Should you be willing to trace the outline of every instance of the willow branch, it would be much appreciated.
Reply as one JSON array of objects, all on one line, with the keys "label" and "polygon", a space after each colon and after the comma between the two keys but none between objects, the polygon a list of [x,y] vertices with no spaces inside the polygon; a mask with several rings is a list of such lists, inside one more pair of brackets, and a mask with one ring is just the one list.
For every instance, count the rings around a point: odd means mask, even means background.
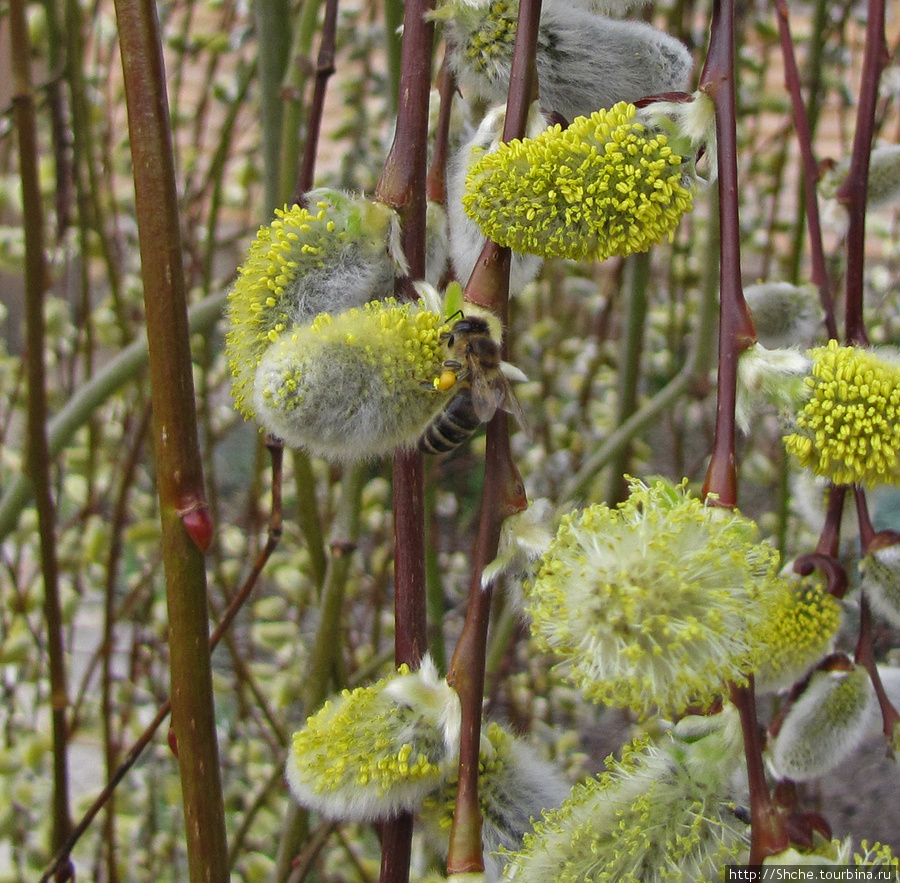
[{"label": "willow branch", "polygon": [[818,167],[813,153],[811,129],[801,90],[800,76],[798,71],[790,29],[788,8],[785,0],[775,0],[784,67],[785,82],[791,97],[794,125],[803,165],[803,185],[812,269],[812,280],[818,286],[820,301],[825,314],[826,331],[831,339],[837,339],[838,333],[833,300],[824,252],[816,186],[818,175]]},{"label": "willow branch", "polygon": [[716,420],[714,445],[704,487],[704,497],[714,493],[720,506],[735,506],[737,501],[737,488],[735,411],[738,361],[741,352],[755,342],[755,329],[743,295],[740,258],[739,198],[737,167],[736,106],[734,74],[734,17],[733,0],[714,0],[709,48],[699,87],[714,99],[717,139],[720,232],[721,240],[719,353]]},{"label": "willow branch", "polygon": [[224,883],[229,879],[223,803],[213,698],[204,552],[211,536],[198,440],[177,196],[160,33],[156,7],[152,0],[115,0],[131,146],[148,341],[154,442],[168,613],[173,722],[178,748],[191,883]]},{"label": "willow branch", "polygon": [[49,665],[53,759],[53,821],[51,844],[54,851],[65,841],[71,826],[69,805],[66,718],[68,703],[56,539],[56,511],[52,493],[52,461],[47,434],[47,400],[45,363],[46,329],[44,303],[48,275],[46,259],[43,208],[38,169],[39,151],[30,66],[30,43],[24,0],[10,0],[9,25],[13,74],[13,114],[17,132],[19,171],[21,181],[25,246],[25,316],[27,347],[27,470],[36,500],[40,541],[40,558],[44,589],[44,614]]},{"label": "willow branch", "polygon": [[[720,317],[717,401],[714,447],[703,490],[704,497],[714,497],[717,505],[733,507],[737,504],[738,481],[735,446],[736,441],[735,412],[738,361],[741,353],[755,342],[755,329],[743,295],[740,260],[739,198],[737,167],[734,25],[734,0],[714,0],[708,53],[699,87],[714,99],[716,119],[721,247],[720,278]],[[732,686],[731,693],[741,719],[750,793],[752,831],[749,863],[758,865],[765,856],[782,851],[788,844],[785,820],[773,803],[765,781],[752,678],[747,687]]]},{"label": "willow branch", "polygon": [[318,29],[318,18],[322,0],[304,0],[298,16],[292,16],[288,5],[286,18],[282,19],[282,27],[288,28],[293,17],[296,21],[287,71],[278,94],[279,99],[283,102],[283,117],[278,188],[279,200],[285,199],[287,195],[293,193],[296,187],[300,156],[299,135],[304,122],[304,107],[303,98],[309,78],[313,71],[312,54],[313,42]]},{"label": "willow branch", "polygon": [[[458,787],[446,867],[450,874],[484,870],[481,834],[481,814],[478,796],[478,774],[488,626],[492,595],[491,586],[482,587],[481,574],[484,567],[496,555],[503,519],[526,507],[524,487],[511,455],[508,415],[498,412],[487,426],[485,474],[478,534],[475,546],[466,620],[450,665],[448,680],[460,696],[462,716],[459,756]],[[521,0],[519,10],[503,137],[505,142],[524,136],[529,109],[537,91],[535,59],[542,0]],[[488,241],[477,262],[465,291],[466,299],[488,307],[506,326],[508,319],[510,250]]]},{"label": "willow branch", "polygon": [[261,127],[265,196],[264,218],[271,218],[275,209],[281,206],[284,196],[279,177],[284,111],[281,85],[286,73],[291,46],[291,0],[255,0],[253,7],[257,41],[259,104]]},{"label": "willow branch", "polygon": [[856,121],[849,173],[838,193],[838,198],[847,208],[849,221],[846,241],[847,257],[845,337],[849,344],[868,345],[868,339],[865,329],[864,310],[865,224],[869,166],[880,75],[885,53],[885,0],[869,0],[864,54]]},{"label": "willow branch", "polygon": [[308,115],[307,132],[298,178],[292,201],[299,204],[308,190],[313,186],[316,160],[328,81],[335,71],[335,60],[338,0],[325,0],[325,12],[316,67],[313,94]]},{"label": "willow branch", "polygon": [[[425,16],[433,7],[433,0],[409,0],[404,11],[397,121],[394,140],[376,189],[376,198],[395,209],[400,215],[402,227],[401,243],[409,264],[411,280],[424,278],[426,246],[425,240],[427,136],[434,26]],[[427,625],[425,579],[424,470],[422,455],[418,450],[400,450],[394,455],[393,476],[395,661],[416,668],[427,649]],[[384,825],[380,883],[406,883],[409,878],[413,818],[410,813],[402,813]],[[413,297],[409,280],[399,280],[396,293],[403,299]]]},{"label": "willow branch", "polygon": [[[281,496],[283,451],[280,444],[267,445],[272,461],[272,504],[266,544],[257,557],[246,579],[230,603],[209,639],[209,647],[211,651],[216,647],[249,597],[269,559],[277,547],[282,533],[282,514]],[[171,702],[168,698],[160,707],[155,716],[129,750],[117,770],[74,828],[70,836],[41,877],[40,883],[57,879],[57,874],[68,862],[70,854],[97,815],[105,806],[114,790],[137,761],[171,710]]]}]

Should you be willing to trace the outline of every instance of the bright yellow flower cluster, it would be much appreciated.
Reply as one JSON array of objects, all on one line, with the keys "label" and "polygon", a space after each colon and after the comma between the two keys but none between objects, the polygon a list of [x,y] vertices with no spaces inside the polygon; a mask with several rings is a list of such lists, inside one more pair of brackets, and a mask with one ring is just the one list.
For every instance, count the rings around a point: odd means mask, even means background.
[{"label": "bright yellow flower cluster", "polygon": [[458,725],[448,727],[447,721],[458,721],[458,697],[430,666],[412,674],[404,665],[396,674],[367,687],[344,692],[307,720],[304,728],[294,734],[286,774],[295,797],[303,804],[334,818],[369,819],[389,817],[399,809],[416,807],[427,793],[443,783],[451,758],[455,758]]},{"label": "bright yellow flower cluster", "polygon": [[250,394],[257,366],[266,348],[297,324],[303,324],[322,312],[338,312],[373,298],[389,294],[394,280],[386,243],[395,212],[379,203],[329,190],[313,191],[318,200],[309,208],[297,206],[276,210],[276,219],[259,229],[228,298],[229,330],[225,340],[234,381],[233,392],[237,408],[248,416],[253,416]]},{"label": "bright yellow flower cluster", "polygon": [[469,171],[463,203],[467,214],[476,221],[483,234],[515,251],[550,257],[599,260],[644,251],[673,233],[682,216],[691,209],[693,196],[691,172],[681,156],[673,152],[666,135],[637,121],[635,106],[621,102],[609,109],[575,119],[566,130],[554,125],[533,139],[514,140],[483,156]]},{"label": "bright yellow flower cluster", "polygon": [[806,673],[809,668],[828,653],[833,639],[841,625],[841,603],[809,578],[795,583],[785,580],[781,594],[771,608],[768,620],[759,631],[761,641],[766,647],[766,653],[755,674],[757,688],[761,690],[777,690],[787,688]]},{"label": "bright yellow flower cluster", "polygon": [[777,576],[778,554],[771,546],[759,542],[755,523],[734,512],[709,506],[686,495],[683,488],[657,482],[649,487],[633,481],[630,497],[615,510],[597,504],[565,518],[543,559],[528,597],[537,645],[565,658],[569,676],[590,699],[648,714],[656,707],[664,714],[680,714],[689,704],[710,702],[727,681],[743,682],[766,652],[757,632],[781,586]]},{"label": "bright yellow flower cluster", "polygon": [[814,363],[806,384],[810,397],[796,418],[796,431],[784,438],[786,448],[802,465],[838,484],[862,484],[869,488],[886,483],[900,485],[900,366],[861,348],[841,345],[833,339],[827,345],[809,351]]},{"label": "bright yellow flower cluster", "polygon": [[447,327],[440,314],[389,298],[335,315],[321,314],[309,325],[285,334],[268,347],[260,361],[254,380],[253,409],[261,424],[290,445],[303,447],[321,457],[348,461],[383,455],[400,446],[414,443],[428,423],[446,402],[451,392],[436,392],[431,382],[441,373],[445,350],[439,336]]},{"label": "bright yellow flower cluster", "polygon": [[308,721],[306,728],[294,734],[292,744],[294,755],[302,759],[305,766],[313,766],[319,771],[312,788],[320,793],[346,786],[372,787],[382,797],[398,782],[420,779],[438,779],[441,767],[431,757],[440,760],[444,752],[438,729],[427,734],[434,737],[432,743],[419,741],[415,747],[408,741],[397,742],[394,738],[396,732],[403,729],[412,713],[409,709],[398,706],[379,708],[379,692],[372,688],[365,688],[336,711],[328,702],[319,713]]}]

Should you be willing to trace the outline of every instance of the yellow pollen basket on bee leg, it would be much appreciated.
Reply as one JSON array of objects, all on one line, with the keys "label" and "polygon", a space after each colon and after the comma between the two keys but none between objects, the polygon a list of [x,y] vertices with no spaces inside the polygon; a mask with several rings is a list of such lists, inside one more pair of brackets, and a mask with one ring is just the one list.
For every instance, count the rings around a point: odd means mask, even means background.
[{"label": "yellow pollen basket on bee leg", "polygon": [[441,373],[441,375],[434,380],[434,388],[439,391],[445,391],[450,389],[457,383],[459,378],[455,372],[451,370],[446,370]]}]

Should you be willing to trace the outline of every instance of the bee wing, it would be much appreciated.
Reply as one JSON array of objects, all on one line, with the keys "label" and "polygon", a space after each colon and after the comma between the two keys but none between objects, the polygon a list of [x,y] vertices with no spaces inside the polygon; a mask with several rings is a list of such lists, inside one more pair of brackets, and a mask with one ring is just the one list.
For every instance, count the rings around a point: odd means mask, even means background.
[{"label": "bee wing", "polygon": [[502,398],[498,393],[497,389],[493,386],[476,360],[470,358],[468,375],[472,396],[473,407],[476,415],[483,423],[489,421],[501,404]]},{"label": "bee wing", "polygon": [[498,373],[495,383],[495,391],[499,398],[498,406],[508,413],[512,415],[523,431],[528,435],[530,434],[528,423],[521,405],[504,373]]}]

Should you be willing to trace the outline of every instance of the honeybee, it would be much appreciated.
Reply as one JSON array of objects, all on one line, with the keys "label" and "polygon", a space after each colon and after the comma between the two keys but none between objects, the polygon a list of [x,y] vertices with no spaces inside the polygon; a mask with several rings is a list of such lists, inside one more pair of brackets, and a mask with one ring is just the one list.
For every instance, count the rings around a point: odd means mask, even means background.
[{"label": "honeybee", "polygon": [[525,426],[524,413],[508,381],[527,379],[518,369],[501,360],[501,331],[499,321],[490,312],[480,312],[462,316],[441,337],[449,356],[442,364],[443,372],[432,384],[436,390],[458,389],[443,410],[428,424],[417,445],[422,452],[433,454],[449,452],[470,438],[480,425],[490,420],[498,408],[510,412],[521,426]]}]

